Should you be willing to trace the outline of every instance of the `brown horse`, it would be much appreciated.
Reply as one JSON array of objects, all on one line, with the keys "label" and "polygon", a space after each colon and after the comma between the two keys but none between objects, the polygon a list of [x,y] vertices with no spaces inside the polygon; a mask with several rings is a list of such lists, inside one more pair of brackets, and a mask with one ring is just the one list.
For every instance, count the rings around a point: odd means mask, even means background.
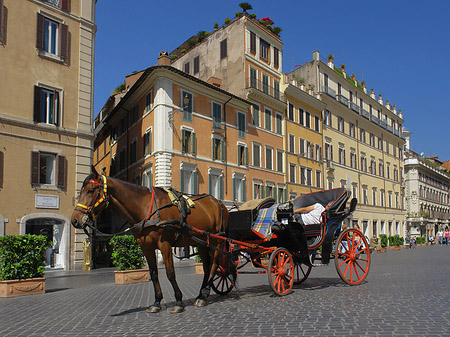
[{"label": "brown horse", "polygon": [[[181,292],[176,281],[173,260],[172,247],[197,246],[199,255],[203,263],[204,276],[199,295],[196,299],[194,306],[205,306],[210,290],[211,280],[217,268],[218,252],[207,245],[200,244],[192,239],[198,237],[205,240],[204,236],[189,231],[189,226],[211,233],[224,232],[228,223],[228,211],[222,203],[210,195],[195,195],[191,197],[195,204],[182,219],[188,226],[181,226],[173,223],[180,221],[180,209],[174,205],[164,189],[154,187],[150,189],[101,175],[99,175],[93,167],[93,173],[86,178],[80,191],[79,201],[71,217],[71,223],[76,228],[92,227],[92,222],[99,213],[110,204],[133,226],[131,231],[142,249],[148,263],[155,293],[155,303],[149,307],[148,312],[156,313],[161,310],[161,301],[163,297],[158,277],[158,272],[156,256],[156,248],[161,251],[166,269],[166,273],[175,293],[176,303],[171,313],[184,311]],[[220,244],[211,239],[209,242],[214,245]],[[163,226],[169,221],[169,226]]]}]

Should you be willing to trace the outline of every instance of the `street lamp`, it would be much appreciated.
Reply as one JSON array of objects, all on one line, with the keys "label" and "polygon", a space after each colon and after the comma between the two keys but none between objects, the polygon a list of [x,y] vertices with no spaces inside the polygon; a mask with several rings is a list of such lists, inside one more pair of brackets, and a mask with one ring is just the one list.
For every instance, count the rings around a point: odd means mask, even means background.
[{"label": "street lamp", "polygon": [[[189,106],[191,99],[187,93],[186,93],[183,98],[183,105],[182,110],[183,110],[189,107]],[[174,109],[168,113],[168,119],[170,127],[173,128],[173,118],[178,109]]]}]

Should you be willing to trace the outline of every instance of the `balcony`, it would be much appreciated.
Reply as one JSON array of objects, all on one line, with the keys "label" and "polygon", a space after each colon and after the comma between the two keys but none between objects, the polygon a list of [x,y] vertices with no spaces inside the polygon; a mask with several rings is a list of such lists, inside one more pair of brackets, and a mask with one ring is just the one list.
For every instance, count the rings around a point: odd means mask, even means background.
[{"label": "balcony", "polygon": [[327,86],[324,87],[324,92],[328,95],[334,99],[336,99],[336,92],[334,90]]},{"label": "balcony", "polygon": [[400,132],[398,130],[394,129],[393,132],[393,134],[399,137],[400,136]]},{"label": "balcony", "polygon": [[393,131],[393,126],[387,125],[386,128],[389,132],[393,133],[394,129]]},{"label": "balcony", "polygon": [[387,128],[387,124],[386,121],[381,120],[380,122],[380,126],[385,129]]},{"label": "balcony", "polygon": [[380,120],[376,117],[373,115],[371,117],[371,121],[376,124],[378,125],[380,124]]},{"label": "balcony", "polygon": [[246,81],[246,89],[251,88],[257,89],[258,90],[278,100],[283,101],[283,96],[280,91],[281,90],[277,90],[273,87],[268,84],[254,78],[247,78]]},{"label": "balcony", "polygon": [[370,114],[367,110],[363,109],[362,108],[362,113],[361,111],[362,116],[369,120],[370,120]]},{"label": "balcony", "polygon": [[338,101],[347,107],[348,107],[348,103],[349,103],[348,99],[341,94],[337,95],[337,97]]},{"label": "balcony", "polygon": [[356,103],[352,102],[351,101],[350,106],[351,109],[359,114],[360,114],[360,108]]}]

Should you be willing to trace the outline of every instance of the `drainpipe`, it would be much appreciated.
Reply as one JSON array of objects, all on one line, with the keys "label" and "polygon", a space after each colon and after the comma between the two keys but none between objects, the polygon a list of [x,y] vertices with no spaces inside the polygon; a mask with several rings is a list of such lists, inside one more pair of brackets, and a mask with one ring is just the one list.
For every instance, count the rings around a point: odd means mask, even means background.
[{"label": "drainpipe", "polygon": [[225,191],[224,195],[228,193],[227,184],[228,186],[228,176],[227,171],[228,167],[227,160],[227,128],[226,109],[226,104],[234,97],[230,97],[224,104],[224,138],[225,144],[224,149],[225,151],[224,155],[225,159],[225,181],[224,186],[225,184]]}]

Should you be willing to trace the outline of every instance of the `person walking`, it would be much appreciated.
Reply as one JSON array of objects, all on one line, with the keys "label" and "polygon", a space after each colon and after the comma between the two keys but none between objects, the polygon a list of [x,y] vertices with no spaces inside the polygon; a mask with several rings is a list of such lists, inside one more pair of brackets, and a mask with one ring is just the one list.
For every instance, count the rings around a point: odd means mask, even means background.
[{"label": "person walking", "polygon": [[449,245],[449,241],[450,235],[449,229],[447,226],[445,229],[444,237],[444,241],[447,246]]},{"label": "person walking", "polygon": [[438,238],[439,245],[442,246],[443,241],[443,237],[444,233],[443,232],[441,227],[437,234]]}]

